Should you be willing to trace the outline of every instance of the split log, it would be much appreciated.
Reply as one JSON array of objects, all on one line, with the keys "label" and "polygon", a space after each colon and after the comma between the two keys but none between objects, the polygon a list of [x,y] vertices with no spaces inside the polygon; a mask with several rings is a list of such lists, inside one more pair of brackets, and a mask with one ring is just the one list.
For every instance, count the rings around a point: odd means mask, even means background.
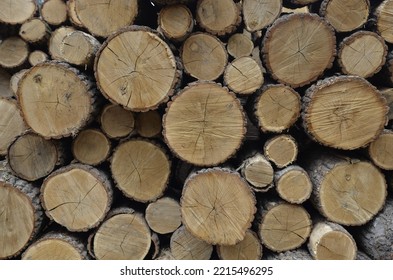
[{"label": "split log", "polygon": [[52,220],[73,232],[83,232],[98,226],[103,220],[110,208],[112,201],[112,187],[108,177],[102,171],[86,165],[78,164],[73,164],[62,168],[54,172],[45,179],[41,188],[41,202],[47,216]]},{"label": "split log", "polygon": [[0,99],[3,98],[9,98],[14,96],[14,94],[12,90],[10,88],[10,81],[11,77],[10,74],[3,69],[0,69]]},{"label": "split log", "polygon": [[354,260],[357,255],[357,248],[356,243],[351,234],[341,226],[339,224],[328,222],[319,222],[315,224],[310,236],[308,244],[309,251],[315,260]]},{"label": "split log", "polygon": [[246,234],[243,240],[236,244],[231,246],[220,245],[216,246],[218,255],[221,260],[260,260],[262,257],[262,246],[258,237],[256,233],[250,230],[247,230]]},{"label": "split log", "polygon": [[253,32],[261,30],[266,27],[273,23],[279,16],[281,12],[282,6],[282,0],[270,0],[266,1],[262,0],[242,0],[242,9],[245,27],[249,32]]},{"label": "split log", "polygon": [[33,17],[37,9],[37,5],[35,0],[5,0],[0,2],[0,22],[13,25],[21,24]]},{"label": "split log", "polygon": [[94,165],[98,165],[105,161],[109,157],[111,150],[111,143],[109,139],[100,131],[96,129],[87,129],[80,132],[74,140],[72,146],[72,153],[75,159],[80,162],[84,164]]},{"label": "split log", "polygon": [[94,257],[99,260],[141,260],[145,258],[149,251],[151,244],[151,232],[142,214],[136,212],[132,209],[128,208],[119,208],[113,210],[91,238],[90,243]]},{"label": "split log", "polygon": [[157,111],[150,111],[142,113],[138,113],[136,119],[136,131],[140,136],[148,138],[152,138],[161,135],[162,127],[162,118],[159,112]]},{"label": "split log", "polygon": [[278,168],[282,168],[287,166],[295,161],[297,157],[298,153],[298,148],[297,144],[295,140],[292,136],[283,134],[284,135],[279,135],[269,139],[266,142],[264,146],[264,154],[267,159],[275,164]]},{"label": "split log", "polygon": [[165,197],[149,204],[146,209],[145,217],[148,224],[151,229],[156,232],[160,234],[166,234],[174,232],[181,224],[181,219],[180,204],[176,200],[169,197]]},{"label": "split log", "polygon": [[51,33],[51,37],[49,41],[49,53],[52,59],[57,60],[63,60],[63,57],[61,51],[61,45],[65,37],[76,30],[72,27],[66,26],[62,26],[55,30]]},{"label": "split log", "polygon": [[173,153],[183,160],[195,165],[202,166],[207,166],[216,165],[225,161],[235,153],[241,144],[245,134],[245,116],[241,105],[238,99],[226,89],[215,83],[209,82],[198,82],[189,85],[178,94],[168,106],[166,113],[163,118],[163,134],[166,142]]},{"label": "split log", "polygon": [[49,60],[48,55],[44,52],[39,50],[35,50],[29,54],[28,60],[31,66],[35,66],[36,65],[44,62]]},{"label": "split log", "polygon": [[308,89],[303,99],[303,112],[302,114],[304,126],[313,139],[322,144],[330,147],[348,150],[352,150],[365,146],[377,138],[382,131],[386,122],[386,117],[388,109],[385,100],[376,88],[363,78],[355,76],[340,76],[323,79]]},{"label": "split log", "polygon": [[273,253],[268,255],[267,258],[269,260],[313,260],[313,259],[307,250],[300,248],[298,249],[293,250],[277,253]]},{"label": "split log", "polygon": [[96,101],[95,91],[91,82],[83,75],[78,71],[67,64],[55,62],[46,62],[30,69],[20,80],[17,94],[22,113],[27,124],[37,133],[46,138],[60,138],[65,136],[74,135],[91,120],[93,114],[96,110],[95,99]]},{"label": "split log", "polygon": [[370,157],[374,164],[381,168],[385,170],[393,170],[393,158],[391,152],[393,148],[393,131],[385,129],[379,137],[369,145],[368,150],[369,157]]},{"label": "split log", "polygon": [[153,201],[162,196],[167,186],[171,169],[171,163],[164,149],[152,142],[140,139],[133,139],[122,143],[116,147],[111,159],[111,168],[112,176],[116,183],[116,187],[120,189],[125,196],[137,201],[144,202]]},{"label": "split log", "polygon": [[253,113],[257,123],[262,132],[270,132],[279,133],[290,128],[297,120],[300,116],[301,104],[300,96],[296,91],[289,87],[281,84],[277,85],[269,85],[263,88],[261,92],[256,99]]},{"label": "split log", "polygon": [[228,59],[228,55],[222,42],[215,36],[205,33],[196,33],[189,36],[184,42],[180,51],[181,58],[183,63],[185,72],[196,79],[203,80],[216,80],[224,72]]},{"label": "split log", "polygon": [[29,48],[27,43],[19,37],[10,37],[0,42],[0,66],[6,69],[10,69],[10,70],[14,71],[23,66],[27,61],[29,53]]},{"label": "split log", "polygon": [[47,23],[43,20],[38,18],[32,18],[21,25],[19,32],[19,36],[27,42],[32,44],[41,45],[45,45],[49,38],[50,38],[51,30]]},{"label": "split log", "polygon": [[40,12],[41,16],[48,24],[57,26],[63,24],[67,19],[67,8],[66,3],[62,0],[45,0],[45,1],[40,8]]},{"label": "split log", "polygon": [[191,33],[194,27],[194,21],[192,13],[188,7],[184,5],[179,4],[165,6],[161,9],[158,16],[158,30],[162,32],[167,38],[176,42],[180,42],[185,40]]},{"label": "split log", "polygon": [[268,160],[260,153],[256,153],[256,154],[245,159],[242,163],[240,168],[242,176],[248,181],[255,191],[263,192],[267,191],[274,186],[273,184],[274,172],[273,168]]},{"label": "split log", "polygon": [[212,169],[205,169],[190,175],[185,182],[181,199],[181,210],[183,223],[191,234],[211,244],[228,245],[234,245],[244,239],[247,229],[250,228],[256,210],[255,205],[256,201],[254,195],[246,182],[238,173],[225,169],[214,168]]},{"label": "split log", "polygon": [[51,232],[46,234],[29,246],[23,254],[22,256],[22,260],[84,260],[88,259],[87,250],[85,245],[77,238],[73,236],[68,233],[56,232]]},{"label": "split log", "polygon": [[[172,94],[180,76],[178,69],[176,60],[169,46],[152,30],[146,27],[131,26],[118,32],[113,35],[103,44],[96,57],[94,69],[97,85],[106,98],[127,108],[134,111],[144,111],[155,109],[162,103],[166,102]],[[115,18],[119,18],[118,14]]]},{"label": "split log", "polygon": [[336,41],[334,31],[330,25],[317,15],[309,13],[294,14],[286,15],[278,19],[274,23],[268,30],[264,38],[262,50],[265,64],[273,78],[280,82],[291,86],[295,88],[306,85],[315,80],[324,72],[324,70],[331,67],[333,62],[336,51]]},{"label": "split log", "polygon": [[377,30],[381,36],[385,39],[385,41],[389,43],[393,43],[393,34],[392,30],[393,26],[393,20],[391,16],[391,15],[393,11],[393,1],[389,0],[385,0],[378,6],[375,12],[376,16],[376,24]]},{"label": "split log", "polygon": [[130,111],[126,110],[120,106],[114,104],[110,104],[105,106],[101,113],[100,118],[100,122],[102,131],[110,138],[121,138],[125,137],[133,132],[135,127],[135,121],[134,114]]},{"label": "split log", "polygon": [[175,231],[171,237],[170,241],[170,245],[171,253],[174,259],[181,260],[209,260],[211,256],[213,250],[213,246],[209,244],[204,241],[199,239],[194,236],[183,226]]},{"label": "split log", "polygon": [[387,188],[385,178],[381,171],[372,164],[368,162],[355,159],[344,158],[325,153],[310,153],[310,156],[306,163],[305,169],[306,169],[314,186],[311,200],[320,213],[329,220],[338,224],[356,226],[365,224],[369,221],[380,211],[384,204],[387,193]]},{"label": "split log", "polygon": [[367,31],[359,31],[344,39],[340,45],[338,55],[338,59],[341,69],[344,74],[360,76],[366,78],[371,76],[380,71],[386,60],[387,48],[384,39],[375,33]]},{"label": "split log", "polygon": [[248,32],[246,31],[242,33],[236,33],[231,36],[228,40],[227,46],[227,50],[230,55],[235,58],[238,58],[246,56],[250,56],[254,48],[254,44],[252,40],[251,39],[251,34],[247,34],[250,36],[248,36],[244,33]]}]

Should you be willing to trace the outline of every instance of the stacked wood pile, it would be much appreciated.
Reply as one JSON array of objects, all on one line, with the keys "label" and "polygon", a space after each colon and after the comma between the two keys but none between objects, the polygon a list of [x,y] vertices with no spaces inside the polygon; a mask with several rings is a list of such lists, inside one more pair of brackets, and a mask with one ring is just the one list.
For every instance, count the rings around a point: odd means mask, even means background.
[{"label": "stacked wood pile", "polygon": [[393,0],[236,0],[99,0],[1,0],[0,5],[0,156],[0,259],[363,259],[393,259],[393,127],[393,48]]}]

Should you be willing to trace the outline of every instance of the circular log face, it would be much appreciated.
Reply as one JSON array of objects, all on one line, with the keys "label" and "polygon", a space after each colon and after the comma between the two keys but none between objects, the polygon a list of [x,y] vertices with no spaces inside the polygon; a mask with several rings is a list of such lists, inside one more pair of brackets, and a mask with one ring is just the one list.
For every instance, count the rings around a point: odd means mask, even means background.
[{"label": "circular log face", "polygon": [[76,248],[67,242],[63,240],[57,239],[45,239],[35,243],[27,249],[23,255],[23,260],[82,260],[83,258]]},{"label": "circular log face", "polygon": [[130,27],[111,37],[103,45],[96,57],[95,68],[95,72],[97,83],[104,95],[112,101],[134,111],[145,111],[156,108],[161,103],[167,101],[168,97],[172,92],[178,77],[175,58],[169,47],[158,35],[143,28],[136,28]]},{"label": "circular log face", "polygon": [[0,22],[12,24],[20,24],[27,20],[35,14],[36,8],[36,0],[2,0],[0,3]]},{"label": "circular log face", "polygon": [[134,114],[130,111],[125,109],[118,105],[110,104],[105,107],[102,112],[100,117],[101,127],[103,131],[108,137],[113,138],[121,138],[126,136],[130,134],[134,129],[135,125],[135,121]]},{"label": "circular log face", "polygon": [[4,68],[9,68],[11,69],[23,65],[27,59],[29,54],[29,48],[27,43],[19,37],[9,37],[0,42],[0,66]]},{"label": "circular log face", "polygon": [[249,230],[246,233],[246,234],[244,239],[235,245],[230,246],[226,246],[222,245],[217,246],[217,252],[220,258],[224,260],[257,260],[261,259],[262,255],[262,246],[258,237],[253,231]]},{"label": "circular log face", "polygon": [[169,106],[163,122],[165,139],[172,151],[182,159],[193,164],[203,166],[212,166],[223,162],[236,152],[242,142],[245,132],[245,125],[244,114],[240,103],[233,94],[230,94],[227,89],[213,83],[199,83],[191,85],[183,90],[173,101]]},{"label": "circular log face", "polygon": [[159,14],[159,25],[163,32],[165,36],[171,39],[176,40],[180,40],[184,39],[187,34],[192,30],[194,23],[193,15],[187,6],[179,4],[175,5],[169,5],[162,8]]},{"label": "circular log face", "polygon": [[393,34],[392,30],[393,24],[393,19],[391,15],[393,10],[393,1],[389,0],[384,0],[377,9],[376,11],[377,15],[377,29],[378,31],[385,40],[390,43],[393,43]]},{"label": "circular log face", "polygon": [[393,132],[386,130],[374,141],[370,144],[368,149],[369,155],[372,160],[374,164],[383,169],[388,170],[393,170],[393,159],[392,155],[393,147]]},{"label": "circular log face", "polygon": [[332,231],[325,234],[321,239],[316,247],[316,254],[315,258],[319,260],[352,260],[356,258],[356,254],[357,250],[354,240],[347,234],[343,232],[337,231]]}]

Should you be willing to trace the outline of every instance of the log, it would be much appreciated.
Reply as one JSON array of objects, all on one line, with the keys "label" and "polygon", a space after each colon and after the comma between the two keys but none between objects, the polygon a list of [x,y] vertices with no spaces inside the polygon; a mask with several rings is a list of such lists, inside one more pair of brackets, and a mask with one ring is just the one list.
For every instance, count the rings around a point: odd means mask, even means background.
[{"label": "log", "polygon": [[216,165],[223,162],[236,153],[242,142],[245,132],[245,118],[243,110],[239,101],[235,96],[226,89],[215,83],[209,82],[199,82],[190,84],[177,95],[168,106],[165,114],[163,118],[163,134],[166,142],[173,153],[183,160],[195,165],[202,166],[209,166]]},{"label": "log", "polygon": [[133,132],[135,127],[135,121],[134,114],[130,111],[126,110],[118,105],[113,104],[109,104],[104,107],[101,113],[100,118],[100,122],[102,131],[111,139],[115,138],[121,138],[125,137]]},{"label": "log", "polygon": [[242,0],[242,7],[244,22],[246,28],[249,32],[253,32],[261,30],[266,27],[272,24],[279,16],[281,12],[282,6],[282,0],[267,0],[269,1],[261,0]]},{"label": "log", "polygon": [[29,53],[29,48],[27,43],[19,37],[10,37],[0,42],[0,66],[11,71],[15,71],[23,67],[27,60]]},{"label": "log", "polygon": [[[131,26],[114,34],[109,38],[105,42],[97,53],[94,68],[97,85],[106,98],[113,102],[121,105],[133,111],[144,111],[155,109],[162,103],[168,101],[168,98],[173,92],[180,75],[177,66],[176,60],[169,46],[151,29],[143,27]],[[129,42],[134,42],[131,46]]]},{"label": "log", "polygon": [[33,17],[37,9],[37,5],[35,0],[5,0],[0,2],[0,22],[7,24],[15,25],[17,24],[21,24]]},{"label": "log", "polygon": [[246,234],[243,240],[236,244],[231,246],[219,245],[216,246],[218,256],[222,260],[260,260],[262,257],[262,246],[258,237],[256,233],[250,230],[247,230]]},{"label": "log", "polygon": [[264,82],[263,72],[261,68],[255,60],[250,57],[241,57],[234,60],[228,64],[225,70],[223,78],[224,78],[224,83],[228,88],[234,92],[243,96],[253,94],[256,90],[260,89]]},{"label": "log", "polygon": [[67,11],[68,17],[70,21],[72,24],[73,25],[80,28],[83,28],[83,24],[82,23],[79,19],[77,15],[75,10],[76,2],[78,0],[67,0],[66,4],[67,6]]},{"label": "log", "polygon": [[41,237],[27,248],[22,255],[22,260],[84,260],[88,259],[87,251],[86,246],[81,240],[68,233],[58,232],[50,232]]},{"label": "log", "polygon": [[59,169],[47,177],[44,181],[41,187],[41,202],[46,214],[50,219],[63,226],[72,232],[84,232],[96,227],[101,223],[109,210],[112,202],[112,187],[108,177],[102,171],[86,165],[78,164],[73,164]]},{"label": "log", "polygon": [[385,125],[388,108],[385,100],[376,88],[363,78],[355,76],[339,76],[337,77],[331,77],[320,81],[308,89],[303,99],[303,111],[302,116],[305,129],[313,139],[322,144],[330,147],[347,150],[351,150],[366,146],[380,135]]},{"label": "log", "polygon": [[389,121],[393,120],[393,88],[383,88],[379,90],[381,91],[380,92],[385,99],[389,108],[387,117]]},{"label": "log", "polygon": [[181,224],[181,217],[180,206],[179,202],[172,198],[168,197],[163,197],[154,202],[151,203],[147,206],[145,214],[145,218],[150,228],[154,231],[160,234],[166,234],[174,232]]},{"label": "log", "polygon": [[161,135],[162,127],[162,118],[159,112],[157,111],[150,111],[142,113],[138,113],[136,117],[136,127],[135,125],[136,131],[140,136],[148,138],[152,138],[157,137]]},{"label": "log", "polygon": [[63,56],[61,52],[61,48],[60,47],[65,37],[76,30],[72,27],[68,26],[62,26],[52,32],[49,41],[49,53],[52,59],[57,60],[63,60]]},{"label": "log", "polygon": [[309,176],[305,170],[301,167],[297,165],[291,165],[282,170],[277,171],[274,175],[274,183],[276,187],[276,191],[281,198],[286,201],[293,204],[301,204],[310,198],[312,192],[313,186]]},{"label": "log", "polygon": [[14,96],[14,94],[12,90],[10,88],[10,83],[11,75],[3,69],[0,69],[0,98],[9,98]]},{"label": "log", "polygon": [[28,129],[22,117],[19,109],[15,100],[11,99],[0,98],[0,112],[2,112],[2,115],[0,119],[0,155],[6,155],[8,147],[14,140],[17,136],[23,133],[23,132]]},{"label": "log", "polygon": [[109,157],[111,150],[111,144],[110,140],[106,137],[104,133],[97,129],[85,129],[78,134],[74,140],[72,146],[72,153],[75,159],[81,163],[91,165],[98,165],[105,161]]},{"label": "log", "polygon": [[44,62],[49,60],[49,59],[48,55],[44,52],[39,50],[34,50],[36,51],[32,51],[29,55],[28,60],[31,66],[35,66],[36,65]]},{"label": "log", "polygon": [[249,36],[246,35],[246,31],[242,33],[236,33],[231,36],[228,40],[227,46],[227,50],[230,55],[235,58],[245,57],[250,56],[254,48],[254,44],[252,40],[251,39],[251,34],[248,33]]},{"label": "log", "polygon": [[386,42],[391,43],[393,43],[393,34],[392,30],[393,24],[393,20],[391,16],[391,14],[393,10],[393,1],[389,0],[386,0],[381,3],[380,4],[375,11],[376,19],[376,24],[377,32],[384,38]]},{"label": "log", "polygon": [[47,140],[36,134],[29,132],[19,136],[9,145],[7,155],[8,164],[12,172],[20,178],[29,181],[35,181],[50,174],[61,160],[62,156],[62,150],[58,144],[51,140]]},{"label": "log", "polygon": [[228,55],[222,42],[215,36],[205,33],[194,33],[185,40],[180,51],[180,55],[184,66],[184,71],[194,78],[201,80],[216,80],[224,72],[228,59]]},{"label": "log", "polygon": [[319,260],[354,260],[357,255],[357,248],[356,243],[351,234],[341,226],[339,224],[328,222],[317,222],[314,226],[309,239],[308,246],[309,251],[314,259]]},{"label": "log", "polygon": [[2,168],[0,172],[0,197],[2,198],[0,201],[0,259],[6,259],[14,257],[20,254],[25,247],[35,238],[42,225],[43,214],[39,199],[39,190],[27,182],[11,175]]},{"label": "log", "polygon": [[271,138],[266,141],[264,145],[264,154],[267,159],[275,164],[279,168],[283,168],[289,165],[295,161],[297,157],[298,153],[298,147],[295,139],[290,135],[283,134]]},{"label": "log", "polygon": [[277,253],[273,253],[268,255],[267,258],[269,260],[313,260],[313,259],[307,250],[300,248],[299,249],[291,250],[283,252]]},{"label": "log", "polygon": [[266,85],[258,96],[255,101],[253,114],[259,127],[262,132],[269,132],[280,133],[290,128],[297,120],[300,117],[301,103],[300,95],[294,90],[288,86],[281,84],[276,85]]},{"label": "log", "polygon": [[48,40],[49,39],[51,34],[51,30],[48,24],[43,20],[39,18],[32,18],[21,25],[19,32],[19,35],[22,39],[31,44],[35,44],[40,46],[45,45]]},{"label": "log", "polygon": [[116,187],[120,189],[125,196],[134,200],[141,202],[153,201],[162,196],[167,187],[171,168],[171,163],[164,149],[152,142],[141,139],[133,139],[122,143],[116,147],[111,158],[111,168],[112,176],[116,183]]},{"label": "log", "polygon": [[338,59],[342,72],[349,75],[356,75],[365,78],[371,77],[372,76],[380,71],[386,60],[387,51],[387,47],[383,38],[375,33],[367,31],[359,31],[347,37],[341,42],[338,54]]},{"label": "log", "polygon": [[32,129],[32,130],[46,138],[59,138],[77,134],[79,130],[91,120],[93,114],[96,110],[95,99],[96,101],[95,90],[92,84],[85,75],[71,67],[67,64],[55,62],[46,62],[30,69],[20,80],[17,94],[22,113],[26,122]]},{"label": "log", "polygon": [[245,159],[242,163],[240,167],[239,167],[242,175],[252,187],[256,191],[263,192],[267,191],[274,186],[273,184],[274,172],[273,168],[270,163],[263,155],[259,153],[255,153],[255,154]]},{"label": "log", "polygon": [[164,6],[160,11],[158,17],[158,30],[162,32],[165,37],[176,42],[180,42],[185,40],[191,33],[194,27],[194,20],[193,15],[189,8],[185,5],[181,4],[177,4],[173,5]]},{"label": "log", "polygon": [[382,169],[387,170],[393,170],[393,159],[391,153],[393,146],[393,131],[385,129],[379,137],[368,146],[368,155],[375,165]]},{"label": "log", "polygon": [[333,28],[321,18],[315,14],[305,13],[294,14],[286,15],[278,19],[274,23],[267,31],[262,44],[262,52],[265,64],[272,77],[281,83],[294,87],[294,88],[306,85],[317,79],[326,69],[331,67],[333,62],[336,51],[336,41]]},{"label": "log", "polygon": [[209,260],[211,256],[213,250],[213,246],[209,244],[204,241],[199,239],[194,236],[183,226],[175,231],[171,237],[170,242],[170,247],[171,253],[174,259],[179,260]]},{"label": "log", "polygon": [[142,214],[139,213],[130,208],[119,208],[111,211],[111,212],[106,219],[94,234],[90,241],[93,255],[97,260],[141,260],[145,258],[149,251],[151,243],[151,232]]},{"label": "log", "polygon": [[342,157],[324,153],[316,153],[306,161],[305,169],[308,173],[313,184],[313,190],[311,200],[320,213],[330,221],[343,225],[359,226],[368,222],[380,211],[384,204],[387,193],[387,188],[384,175],[374,165],[369,162],[356,159]]},{"label": "log", "polygon": [[9,84],[10,88],[14,94],[12,95],[16,97],[17,97],[17,92],[19,87],[19,83],[22,77],[27,73],[28,69],[23,69],[15,73],[11,76],[10,82]]},{"label": "log", "polygon": [[236,28],[241,22],[240,10],[238,6],[233,0],[222,0],[218,1],[210,0],[198,0],[196,8],[196,20],[200,27],[210,33],[214,35],[220,36],[234,32]]},{"label": "log", "polygon": [[138,14],[139,5],[137,0],[116,0],[118,1],[107,0],[101,1],[101,5],[97,5],[95,1],[87,0],[77,0],[75,3],[75,10],[76,16],[84,27],[94,36],[103,37],[107,37],[122,28],[133,24]]},{"label": "log", "polygon": [[45,0],[45,1],[40,8],[40,12],[41,16],[48,24],[56,26],[63,24],[67,19],[68,18],[67,9],[66,3],[62,0]]}]

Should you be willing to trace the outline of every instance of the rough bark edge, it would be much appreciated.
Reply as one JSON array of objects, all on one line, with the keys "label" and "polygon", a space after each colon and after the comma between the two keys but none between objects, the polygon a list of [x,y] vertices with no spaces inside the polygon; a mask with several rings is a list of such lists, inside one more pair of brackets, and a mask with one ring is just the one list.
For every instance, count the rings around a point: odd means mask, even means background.
[{"label": "rough bark edge", "polygon": [[[269,161],[274,163],[276,167],[281,168],[283,168],[289,165],[290,165],[296,161],[299,153],[299,149],[298,144],[294,137],[293,137],[289,134],[281,134],[279,135],[278,135],[268,139],[265,143],[263,149],[265,157],[269,160]],[[294,147],[295,147],[294,156],[290,161],[285,164],[279,164],[275,162],[275,160],[270,157],[268,149],[267,149],[269,144],[273,141],[279,138],[281,138],[284,137],[286,138],[295,144]]]},{"label": "rough bark edge", "polygon": [[22,24],[33,17],[36,13],[39,7],[38,6],[38,5],[35,0],[30,0],[31,3],[34,4],[35,7],[33,12],[29,17],[24,20],[20,22],[14,22],[10,23],[8,22],[4,22],[0,20],[0,23],[5,23],[3,24],[11,25],[16,26],[14,25]]},{"label": "rough bark edge", "polygon": [[[272,77],[279,82],[290,87],[295,88],[301,87],[309,84],[316,80],[321,76],[322,76],[326,69],[330,69],[333,65],[335,59],[336,53],[336,39],[335,32],[332,26],[322,18],[316,14],[308,13],[299,13],[297,14],[291,14],[285,15],[279,18],[275,21],[271,27],[269,27],[262,42],[261,51],[263,58],[264,63]],[[318,74],[317,74],[305,81],[300,83],[292,83],[286,82],[277,77],[277,76],[272,70],[271,65],[269,59],[269,53],[268,49],[270,40],[273,34],[280,25],[292,19],[292,17],[304,19],[304,18],[308,18],[310,20],[317,20],[321,22],[326,28],[326,30],[330,32],[333,43],[331,47],[332,51],[331,55],[330,60],[327,64],[326,68]]]},{"label": "rough bark edge", "polygon": [[372,72],[369,74],[363,77],[364,78],[368,78],[379,72],[385,64],[388,51],[388,49],[384,39],[379,35],[373,32],[362,30],[352,34],[344,39],[339,46],[339,50],[337,55],[337,59],[340,67],[343,73],[344,74],[349,75],[353,75],[346,68],[342,61],[342,55],[343,49],[351,44],[359,38],[363,36],[364,35],[372,36],[377,39],[382,44],[384,51],[383,58],[380,65]]},{"label": "rough bark edge", "polygon": [[68,17],[71,23],[75,26],[80,28],[84,28],[84,26],[80,21],[75,11],[75,0],[67,0],[66,4],[67,8],[67,11]]},{"label": "rough bark edge", "polygon": [[[64,59],[59,55],[60,52],[59,48],[61,43],[65,37],[67,35],[78,30],[71,26],[69,26],[63,25],[56,29],[52,32],[50,37],[48,41],[48,52],[50,56],[53,60],[57,60],[61,61]],[[54,45],[57,47],[52,47],[54,46],[53,43],[54,37],[59,33],[59,29],[68,31],[69,32],[60,39],[62,40],[59,40],[59,45]],[[54,50],[59,52],[59,53],[54,53]]]},{"label": "rough bark edge", "polygon": [[[347,75],[338,76],[328,77],[324,79],[319,81],[308,88],[302,98],[302,111],[301,115],[302,119],[302,125],[306,133],[311,139],[320,144],[329,147],[345,150],[354,150],[359,148],[366,147],[370,143],[377,139],[382,132],[386,123],[388,122],[387,115],[389,108],[386,104],[386,99],[380,93],[377,88],[365,79],[358,76]],[[323,139],[319,139],[313,135],[310,131],[313,131],[313,128],[310,122],[309,117],[309,109],[313,101],[313,97],[321,90],[325,88],[333,85],[339,82],[349,82],[353,81],[357,81],[368,87],[373,91],[375,96],[380,100],[381,109],[385,108],[385,122],[381,123],[378,131],[375,136],[370,139],[370,140],[359,147],[343,148],[336,145],[331,145],[328,143],[324,143]]]},{"label": "rough bark edge", "polygon": [[201,167],[206,167],[211,165],[193,163],[190,161],[185,159],[178,154],[169,144],[169,142],[166,136],[166,120],[168,112],[173,102],[186,91],[192,87],[201,84],[208,84],[212,85],[214,84],[224,89],[231,95],[239,109],[243,117],[243,134],[238,146],[227,158],[213,164],[212,165],[218,165],[225,162],[230,158],[235,155],[240,148],[244,140],[247,130],[247,124],[246,115],[242,106],[239,100],[234,93],[228,90],[228,88],[224,87],[219,83],[211,81],[197,81],[187,84],[183,89],[176,93],[167,104],[162,120],[162,134],[164,138],[164,141],[169,148],[172,153],[178,158],[189,164]]},{"label": "rough bark edge", "polygon": [[[167,103],[176,90],[180,85],[182,78],[182,73],[183,67],[180,61],[174,54],[170,46],[166,40],[159,34],[159,32],[145,26],[132,25],[127,27],[122,28],[110,35],[102,44],[95,56],[94,63],[94,75],[96,82],[97,87],[104,97],[108,100],[113,104],[120,105],[125,109],[130,111],[139,112],[146,112],[150,110],[154,110],[158,108],[161,104]],[[171,88],[162,99],[161,101],[156,104],[149,107],[139,108],[130,108],[126,106],[119,104],[103,90],[100,84],[98,73],[98,62],[103,51],[108,45],[111,41],[119,35],[126,32],[132,32],[134,31],[140,31],[147,32],[151,34],[156,36],[166,47],[169,54],[172,54],[168,58],[172,61],[175,68],[175,74],[172,81]]]},{"label": "rough bark edge", "polygon": [[[387,77],[386,78],[389,84],[392,85],[393,85],[393,52],[388,52],[386,57],[386,61],[384,69],[387,73],[386,74]],[[383,74],[385,74],[384,72]]]},{"label": "rough bark edge", "polygon": [[52,178],[56,176],[64,173],[69,171],[73,169],[79,169],[83,170],[87,172],[94,177],[99,181],[105,190],[107,194],[108,201],[106,207],[102,216],[97,222],[93,224],[88,227],[80,229],[72,229],[65,225],[62,225],[70,231],[73,232],[85,232],[100,225],[104,220],[106,215],[109,211],[113,200],[113,195],[112,184],[107,175],[102,171],[88,165],[81,164],[77,163],[74,163],[67,166],[61,168],[57,170],[48,176],[43,182],[41,189],[40,199],[42,206],[45,211],[45,213],[50,220],[54,220],[50,212],[45,205],[44,194],[46,187],[47,182]]},{"label": "rough bark edge", "polygon": [[[185,9],[189,15],[190,16],[190,20],[189,25],[186,32],[183,36],[177,37],[171,36],[171,34],[167,33],[166,30],[162,28],[161,20],[162,16],[162,13],[166,7],[163,7],[158,14],[158,18],[157,21],[158,25],[157,30],[163,34],[167,39],[172,40],[175,42],[181,42],[185,40],[192,32],[194,28],[195,24],[194,22],[195,20],[192,13],[189,8],[185,5],[180,3],[182,1],[177,1],[180,2],[176,4],[171,4],[172,7],[181,7]],[[184,2],[188,1],[186,0],[187,1],[183,1]]]}]

